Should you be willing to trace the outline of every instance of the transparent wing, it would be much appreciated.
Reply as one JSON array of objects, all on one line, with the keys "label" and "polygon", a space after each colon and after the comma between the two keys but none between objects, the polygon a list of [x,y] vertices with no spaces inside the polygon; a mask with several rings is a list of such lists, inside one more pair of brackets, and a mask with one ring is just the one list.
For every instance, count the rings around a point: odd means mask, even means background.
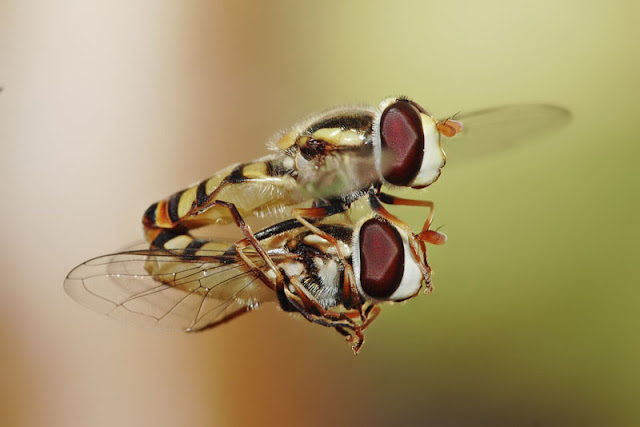
[{"label": "transparent wing", "polygon": [[[181,251],[147,250],[128,251],[94,258],[78,266],[70,272],[64,283],[64,289],[71,298],[90,309],[113,318],[139,324],[156,326],[187,331],[196,331],[212,327],[258,307],[261,302],[275,301],[276,296],[236,254],[227,254],[221,250],[198,250],[197,255],[192,252]],[[260,270],[267,270],[264,262],[254,253],[247,254]]]},{"label": "transparent wing", "polygon": [[544,135],[546,133],[556,130],[569,123],[571,119],[571,114],[566,108],[548,104],[521,104],[490,108],[464,114],[457,115],[453,118],[463,123],[463,131],[451,138],[444,138],[443,147],[449,160],[454,164],[461,160],[473,158],[505,150],[523,141]]},{"label": "transparent wing", "polygon": [[[306,199],[329,199],[358,192],[360,190],[367,188],[373,183],[378,181],[379,177],[371,143],[361,146],[335,151],[324,157],[312,160],[298,171],[298,184],[299,198]],[[381,162],[386,165],[389,162]]]}]

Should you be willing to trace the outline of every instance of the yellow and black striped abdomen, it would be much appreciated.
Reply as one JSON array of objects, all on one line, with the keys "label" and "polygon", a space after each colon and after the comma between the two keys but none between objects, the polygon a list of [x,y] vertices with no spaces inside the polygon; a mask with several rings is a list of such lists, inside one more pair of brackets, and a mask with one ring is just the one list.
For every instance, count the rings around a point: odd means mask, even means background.
[{"label": "yellow and black striped abdomen", "polygon": [[283,167],[288,157],[282,156],[272,156],[249,163],[232,166],[201,182],[151,205],[144,213],[143,222],[146,237],[150,242],[154,241],[163,230],[178,228],[186,230],[210,224],[227,224],[234,221],[228,208],[216,205],[212,202],[221,201],[232,203],[242,216],[258,216],[283,212],[289,206],[299,203],[295,198],[295,180],[291,175],[291,169]]}]

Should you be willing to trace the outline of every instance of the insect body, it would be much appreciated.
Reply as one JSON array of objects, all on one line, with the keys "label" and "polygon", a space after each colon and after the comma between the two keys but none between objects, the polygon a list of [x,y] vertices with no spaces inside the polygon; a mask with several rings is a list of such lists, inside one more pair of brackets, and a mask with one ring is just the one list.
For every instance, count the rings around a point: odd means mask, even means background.
[{"label": "insect body", "polygon": [[65,282],[65,290],[73,299],[97,311],[115,318],[191,331],[208,329],[250,311],[265,302],[277,302],[286,311],[300,313],[309,321],[334,328],[349,339],[356,353],[364,341],[363,331],[379,313],[379,303],[387,301],[401,301],[416,295],[424,284],[431,283],[425,252],[413,253],[409,244],[411,236],[380,217],[370,215],[354,225],[324,222],[314,225],[312,230],[301,227],[282,232],[277,224],[255,234],[265,254],[260,254],[256,247],[218,240],[198,240],[187,234],[176,233],[159,248],[130,251],[94,259],[80,265],[70,273]]},{"label": "insect body", "polygon": [[[109,316],[194,331],[207,329],[249,311],[264,302],[277,301],[284,310],[299,313],[310,321],[334,328],[348,338],[357,353],[364,339],[363,331],[379,313],[379,302],[404,300],[417,294],[423,282],[427,291],[431,289],[430,270],[426,257],[426,243],[444,243],[445,236],[430,229],[434,206],[428,201],[397,198],[382,191],[383,186],[423,188],[437,180],[446,161],[441,138],[455,136],[460,143],[467,137],[482,148],[488,136],[498,144],[487,144],[488,148],[507,145],[515,138],[537,134],[567,122],[569,117],[565,109],[543,105],[516,106],[486,110],[464,116],[465,131],[457,120],[436,120],[415,102],[402,98],[385,99],[378,108],[364,107],[339,108],[306,120],[278,138],[273,144],[276,153],[252,162],[231,167],[202,182],[150,206],[142,217],[148,247],[90,260],[71,271],[65,282],[65,291],[77,301]],[[387,212],[382,204],[410,205],[430,209],[421,231],[415,234],[404,222]],[[235,223],[243,234],[242,240],[196,239],[191,232],[202,225]],[[360,221],[338,220],[335,214],[347,212],[355,201],[366,197],[371,213]],[[274,220],[269,227],[254,233],[244,219],[253,216],[268,216]]]}]

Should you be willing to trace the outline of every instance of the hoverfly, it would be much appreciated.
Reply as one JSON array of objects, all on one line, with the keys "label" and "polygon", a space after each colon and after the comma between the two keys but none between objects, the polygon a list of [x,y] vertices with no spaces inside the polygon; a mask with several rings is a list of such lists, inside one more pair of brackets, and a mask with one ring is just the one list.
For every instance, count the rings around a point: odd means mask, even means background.
[{"label": "hoverfly", "polygon": [[[430,270],[426,257],[426,243],[442,244],[446,236],[430,229],[433,217],[432,202],[399,198],[382,192],[383,185],[421,189],[437,180],[446,161],[441,136],[472,139],[480,151],[504,146],[516,139],[549,130],[567,122],[570,114],[562,108],[545,105],[527,105],[496,108],[438,121],[416,103],[406,98],[388,98],[377,107],[342,107],[308,119],[279,136],[272,144],[276,153],[249,163],[232,166],[207,179],[150,206],[143,215],[143,225],[149,248],[93,259],[73,269],[65,281],[65,291],[78,302],[116,318],[128,318],[175,326],[191,331],[207,329],[245,313],[264,301],[278,301],[283,310],[300,312],[307,320],[337,329],[351,341],[356,352],[363,343],[363,331],[379,313],[379,302],[404,300],[417,294],[423,282],[427,291],[431,290]],[[420,233],[413,233],[407,224],[389,213],[382,203],[429,208],[429,213]],[[191,231],[204,225],[235,223],[245,238],[232,242],[216,239],[203,240],[192,237]],[[372,211],[364,222],[336,221],[334,214],[346,213],[354,203],[365,196]],[[253,216],[288,218],[254,234],[244,218]],[[493,144],[482,146],[488,137]]]},{"label": "hoverfly", "polygon": [[65,291],[76,301],[96,311],[114,318],[190,331],[199,331],[211,328],[252,310],[267,302],[277,302],[284,311],[299,313],[311,322],[334,328],[347,338],[356,354],[364,341],[363,331],[380,312],[379,303],[405,300],[418,294],[424,282],[427,288],[431,281],[424,246],[419,253],[412,252],[410,242],[413,237],[378,215],[369,215],[355,224],[323,221],[309,228],[303,227],[292,228],[288,221],[273,225],[254,234],[259,246],[244,245],[240,242],[197,239],[174,230],[161,248],[134,250],[92,259],[75,268],[65,280]]}]

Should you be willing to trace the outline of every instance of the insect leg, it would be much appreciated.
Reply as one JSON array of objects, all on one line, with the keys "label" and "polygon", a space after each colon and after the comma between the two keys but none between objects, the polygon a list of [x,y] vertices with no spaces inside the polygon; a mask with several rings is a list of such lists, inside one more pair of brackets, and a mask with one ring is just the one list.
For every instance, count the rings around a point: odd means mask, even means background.
[{"label": "insect leg", "polygon": [[[432,223],[434,214],[434,205],[432,201],[428,201],[408,199],[401,198],[384,193],[377,193],[378,200],[383,203],[401,206],[411,206],[428,207],[430,210],[422,229],[422,232],[418,235],[420,239],[436,245],[443,244],[446,240],[446,235],[429,229]],[[392,214],[387,212],[388,216]]]},{"label": "insect leg", "polygon": [[381,307],[376,305],[372,306],[371,306],[369,310],[366,314],[367,318],[366,320],[361,327],[362,330],[364,330],[377,318],[381,311]]},{"label": "insect leg", "polygon": [[[367,307],[364,311],[364,315],[365,317],[364,321],[361,326],[361,330],[363,331],[377,318],[381,311],[381,307],[372,303],[367,305]],[[346,313],[347,316],[352,317],[351,313]],[[358,315],[356,312],[356,316]]]},{"label": "insect leg", "polygon": [[[226,208],[245,238],[235,244],[236,252],[241,258],[255,273],[265,284],[275,291],[277,287],[276,283],[283,283],[284,279],[281,272],[256,238],[250,227],[244,220],[233,203],[217,201],[211,205]],[[185,249],[187,244],[194,240],[185,227],[180,226],[170,229],[162,229],[151,243],[151,246],[168,250]],[[276,280],[271,279],[244,253],[244,249],[250,245],[268,266],[271,271],[275,274]]]},{"label": "insect leg", "polygon": [[[221,201],[214,201],[211,206],[221,206],[227,208],[237,225],[245,236],[245,238],[235,244],[238,254],[249,267],[258,274],[261,279],[266,285],[275,290],[284,283],[284,278],[281,272],[256,238],[250,227],[244,220],[238,211],[234,204]],[[276,279],[275,282],[267,277],[265,273],[254,264],[244,252],[244,248],[249,246],[253,247],[258,254],[263,260],[275,275]]]},{"label": "insect leg", "polygon": [[334,327],[339,332],[347,337],[348,342],[350,342],[356,355],[364,342],[364,336],[362,332],[362,327],[357,324],[354,320],[344,313],[339,313],[324,309],[299,281],[297,277],[294,276],[290,278],[290,285],[293,289],[293,292],[286,287],[284,288],[285,294],[289,300],[300,312],[305,318],[311,322],[320,324],[324,326]]}]

